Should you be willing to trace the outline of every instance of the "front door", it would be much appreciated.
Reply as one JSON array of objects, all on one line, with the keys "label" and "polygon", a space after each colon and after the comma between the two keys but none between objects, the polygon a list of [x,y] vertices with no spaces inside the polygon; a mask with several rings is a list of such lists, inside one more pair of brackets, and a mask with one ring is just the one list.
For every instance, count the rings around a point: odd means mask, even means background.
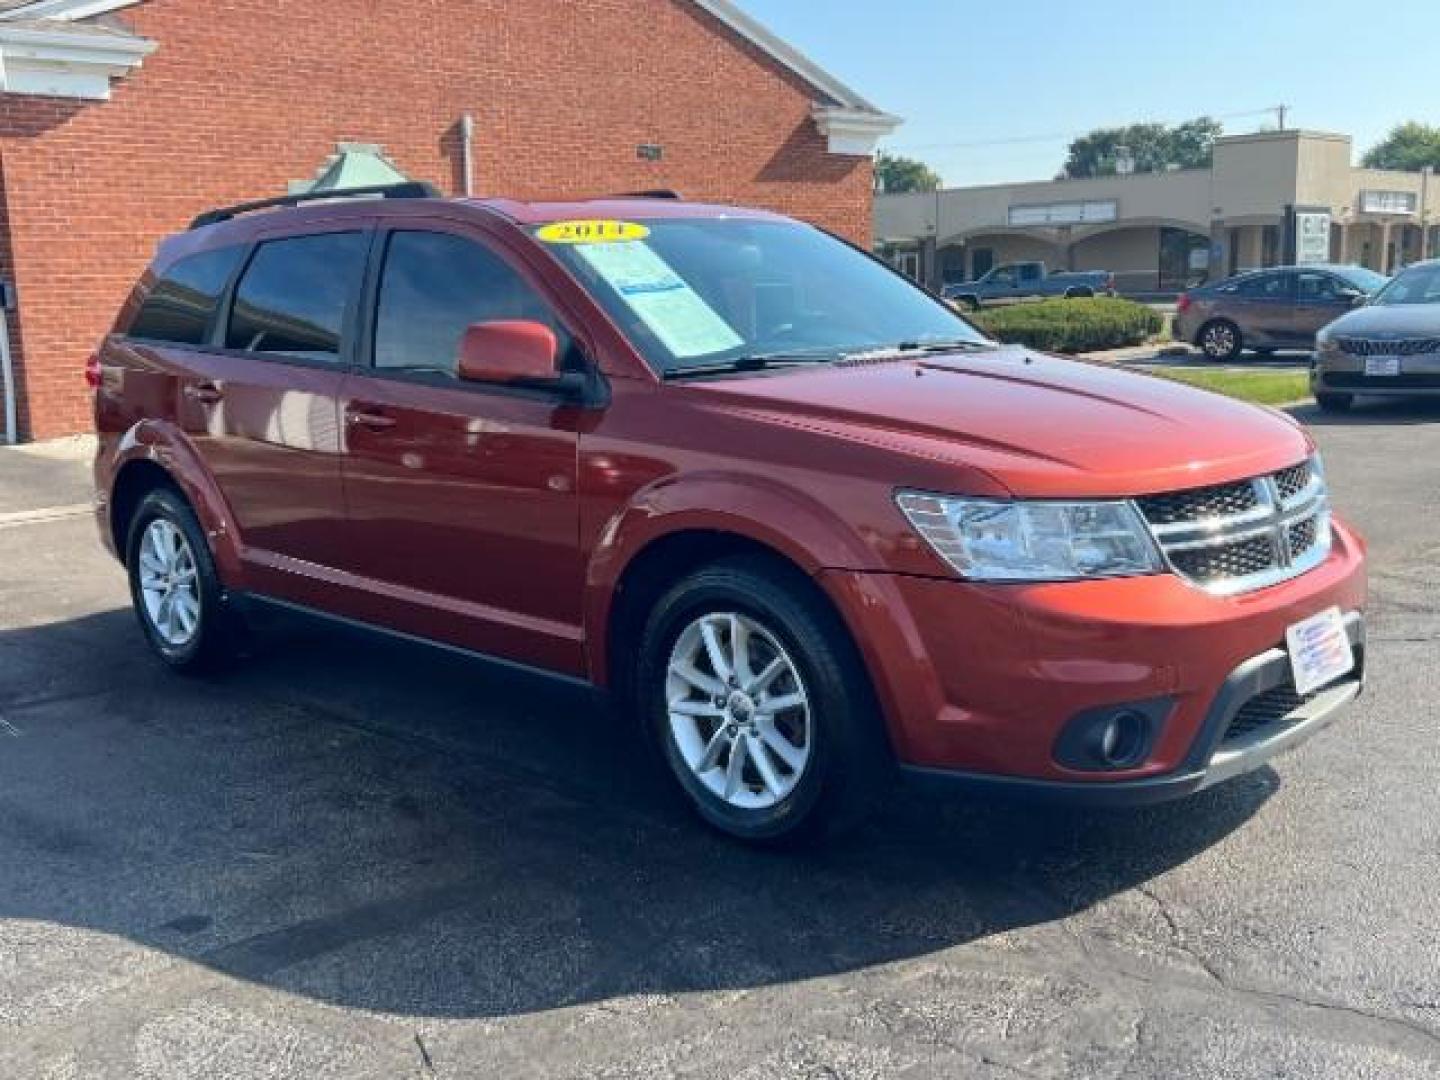
[{"label": "front door", "polygon": [[228,504],[239,540],[249,589],[300,600],[316,568],[335,565],[342,534],[342,516],[338,398],[350,342],[349,328],[358,302],[371,233],[353,221],[326,231],[325,225],[304,236],[261,239],[241,273],[213,347],[194,355],[183,392],[193,439]]},{"label": "front door", "polygon": [[587,411],[547,391],[462,382],[456,375],[460,341],[469,324],[493,320],[530,319],[550,324],[573,363],[584,363],[550,304],[524,274],[483,237],[462,224],[436,221],[384,232],[377,242],[378,274],[366,306],[373,317],[361,364],[344,385],[346,542],[350,613],[367,621],[533,665],[579,674],[583,670],[582,635],[583,564],[578,543],[577,463],[578,429]]},{"label": "front door", "polygon": [[1293,325],[1298,344],[1312,345],[1319,330],[1351,309],[1355,290],[1336,276],[1320,270],[1302,270],[1297,272],[1297,289],[1295,301]]}]

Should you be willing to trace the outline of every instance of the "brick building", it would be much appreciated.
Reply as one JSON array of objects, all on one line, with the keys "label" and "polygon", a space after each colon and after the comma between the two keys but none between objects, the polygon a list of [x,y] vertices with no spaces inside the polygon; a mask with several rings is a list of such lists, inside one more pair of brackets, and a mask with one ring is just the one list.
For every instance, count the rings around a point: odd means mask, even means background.
[{"label": "brick building", "polygon": [[0,276],[14,284],[19,307],[9,313],[19,436],[42,438],[85,430],[90,422],[81,368],[160,238],[209,206],[277,194],[326,174],[352,173],[356,157],[457,194],[578,195],[671,186],[689,197],[763,205],[802,217],[868,244],[871,230],[871,152],[897,123],[724,0],[229,0],[0,0]]}]

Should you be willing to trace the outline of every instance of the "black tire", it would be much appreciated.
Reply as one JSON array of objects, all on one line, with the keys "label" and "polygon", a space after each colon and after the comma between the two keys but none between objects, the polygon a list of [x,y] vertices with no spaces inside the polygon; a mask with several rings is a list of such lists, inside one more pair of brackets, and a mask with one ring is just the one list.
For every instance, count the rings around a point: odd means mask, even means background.
[{"label": "black tire", "polygon": [[[793,844],[839,833],[863,820],[893,772],[893,760],[861,657],[835,613],[804,575],[762,557],[742,556],[699,569],[674,585],[654,604],[641,635],[633,684],[637,713],[691,808],[708,824],[731,837],[755,844]],[[795,787],[771,806],[759,808],[736,807],[708,787],[686,761],[671,726],[669,693],[670,663],[684,633],[703,616],[734,612],[754,621],[779,644],[798,674],[797,683],[810,701],[807,761],[802,769],[788,774]]]},{"label": "black tire", "polygon": [[[130,522],[126,545],[126,561],[133,607],[146,639],[154,653],[170,668],[184,673],[198,673],[213,670],[230,658],[239,635],[238,620],[226,607],[224,593],[204,531],[190,506],[178,492],[167,486],[150,491],[139,504]],[[182,534],[192,556],[199,611],[193,631],[182,643],[168,641],[148,610],[142,594],[141,553],[147,532],[158,519],[167,522]]]},{"label": "black tire", "polygon": [[1094,298],[1094,293],[1092,289],[1082,287],[1069,289],[1064,293],[1064,298],[1068,299],[1083,298]]},{"label": "black tire", "polygon": [[1316,392],[1315,397],[1317,404],[1322,411],[1329,413],[1343,413],[1350,410],[1354,401],[1354,395],[1346,393]]},{"label": "black tire", "polygon": [[957,306],[968,312],[977,312],[982,308],[977,298],[972,296],[957,296],[953,301]]},{"label": "black tire", "polygon": [[1196,343],[1207,358],[1216,362],[1232,361],[1239,357],[1244,347],[1243,337],[1238,326],[1229,320],[1217,319],[1204,324],[1197,333]]}]

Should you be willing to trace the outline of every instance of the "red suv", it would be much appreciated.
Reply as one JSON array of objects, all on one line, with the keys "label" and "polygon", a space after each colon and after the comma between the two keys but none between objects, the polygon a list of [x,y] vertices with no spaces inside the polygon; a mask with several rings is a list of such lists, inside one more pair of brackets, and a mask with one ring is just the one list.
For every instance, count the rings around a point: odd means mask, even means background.
[{"label": "red suv", "polygon": [[1363,542],[1331,513],[1321,464],[1307,433],[1284,415],[1147,376],[998,345],[874,258],[821,231],[771,213],[645,197],[547,203],[447,200],[407,185],[324,202],[291,198],[212,212],[163,244],[87,372],[95,391],[101,535],[127,566],[139,622],[156,653],[178,669],[220,658],[250,604],[279,604],[560,674],[611,690],[644,725],[685,794],[707,821],[741,838],[770,841],[851,822],[893,774],[1109,803],[1178,797],[1252,768],[1319,729],[1362,687]]}]

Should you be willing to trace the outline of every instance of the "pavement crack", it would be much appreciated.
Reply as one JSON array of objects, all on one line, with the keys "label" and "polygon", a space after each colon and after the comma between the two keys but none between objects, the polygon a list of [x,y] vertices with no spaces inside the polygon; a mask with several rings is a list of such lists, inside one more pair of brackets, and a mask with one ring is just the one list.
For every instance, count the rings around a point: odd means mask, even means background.
[{"label": "pavement crack", "polygon": [[1218,984],[1228,988],[1227,981],[1208,959],[1199,953],[1187,940],[1179,924],[1165,901],[1151,885],[1138,885],[1136,890],[1150,900],[1157,910],[1168,928],[1173,944],[1183,953],[1196,963],[1202,971]]}]

